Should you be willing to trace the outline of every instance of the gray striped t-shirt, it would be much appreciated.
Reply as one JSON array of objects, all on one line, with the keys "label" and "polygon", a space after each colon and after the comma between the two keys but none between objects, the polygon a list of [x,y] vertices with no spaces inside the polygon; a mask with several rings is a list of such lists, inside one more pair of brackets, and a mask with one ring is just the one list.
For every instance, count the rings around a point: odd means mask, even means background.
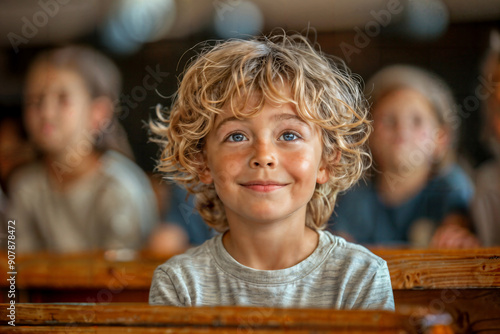
[{"label": "gray striped t-shirt", "polygon": [[215,306],[232,305],[274,307],[356,309],[394,309],[394,300],[388,268],[386,262],[373,254],[364,247],[347,242],[343,239],[325,231],[319,231],[319,244],[315,251],[307,258],[293,267],[279,270],[256,270],[240,264],[224,249],[221,234],[181,255],[174,256],[155,270],[149,297],[149,304],[184,306]]}]

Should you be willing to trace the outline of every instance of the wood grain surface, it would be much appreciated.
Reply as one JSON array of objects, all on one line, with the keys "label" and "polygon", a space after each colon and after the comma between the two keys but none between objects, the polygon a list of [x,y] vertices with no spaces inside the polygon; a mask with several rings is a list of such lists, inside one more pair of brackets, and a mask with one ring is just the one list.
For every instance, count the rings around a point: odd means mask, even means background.
[{"label": "wood grain surface", "polygon": [[[454,320],[453,328],[456,333],[500,333],[500,248],[482,248],[459,250],[411,249],[371,249],[374,253],[387,260],[397,309],[422,307],[436,311],[450,312]],[[20,257],[16,262],[16,297],[18,302],[147,302],[149,289],[153,272],[158,265],[166,261],[170,257],[144,253],[138,253],[121,260],[119,256],[102,252],[67,255],[39,254]],[[5,255],[0,258],[0,301],[7,302],[7,259]]]},{"label": "wood grain surface", "polygon": [[[87,304],[73,305],[51,304],[16,304],[16,328],[27,330],[67,331],[72,332],[77,328],[94,330],[99,327],[103,330],[113,329],[122,329],[125,333],[131,330],[154,329],[190,332],[221,332],[244,333],[248,332],[271,333],[281,332],[298,333],[419,333],[452,333],[451,328],[446,324],[450,320],[440,314],[419,313],[407,314],[384,311],[347,311],[320,309],[285,309],[242,307],[215,307],[183,308],[163,306],[152,306],[145,304]],[[7,325],[7,304],[0,304],[0,328],[3,333],[13,329]]]},{"label": "wood grain surface", "polygon": [[[110,259],[102,252],[84,254],[68,255],[52,255],[46,254],[26,256],[19,258],[16,263],[17,279],[16,283],[19,288],[85,288],[136,289],[149,289],[153,272],[156,267],[167,260],[168,256],[158,256],[153,254],[141,253],[137,254],[134,259],[125,261],[118,261]],[[373,252],[387,261],[390,272],[393,289],[430,289],[453,288],[500,288],[500,247],[494,248],[467,249],[463,250],[433,250],[429,249],[417,250],[372,249]],[[6,286],[7,258],[3,254],[0,258],[0,286]]]}]

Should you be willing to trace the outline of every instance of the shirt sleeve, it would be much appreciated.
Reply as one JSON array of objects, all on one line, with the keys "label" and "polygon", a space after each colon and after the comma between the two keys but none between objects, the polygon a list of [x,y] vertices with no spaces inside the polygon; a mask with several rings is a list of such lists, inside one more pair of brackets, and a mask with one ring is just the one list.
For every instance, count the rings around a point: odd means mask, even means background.
[{"label": "shirt sleeve", "polygon": [[140,201],[139,196],[147,197],[148,193],[142,188],[129,189],[123,184],[114,179],[108,179],[99,192],[99,197],[96,203],[100,212],[99,217],[102,217],[102,228],[103,232],[101,241],[98,246],[107,249],[115,249],[119,248],[140,249],[144,246],[149,234],[144,227],[147,226],[147,230],[150,230],[157,220],[157,214],[154,200],[149,201]]},{"label": "shirt sleeve", "polygon": [[172,280],[168,274],[159,266],[155,271],[153,277],[149,295],[149,304],[154,305],[182,306],[186,306],[179,296]]},{"label": "shirt sleeve", "polygon": [[389,310],[394,311],[395,306],[392,287],[387,263],[384,260],[383,262],[369,279],[365,281],[360,295],[355,305],[355,309],[366,309]]},{"label": "shirt sleeve", "polygon": [[150,183],[146,175],[135,163],[113,151],[108,151],[102,159],[103,169],[102,167],[103,179],[100,188],[96,194],[99,198],[96,202],[100,212],[98,217],[103,217],[103,230],[108,232],[101,241],[100,246],[106,248],[126,248],[137,249],[142,247],[159,220],[158,210],[154,193]]},{"label": "shirt sleeve", "polygon": [[431,181],[430,185],[427,189],[428,200],[426,204],[430,213],[430,217],[440,223],[444,220],[446,216],[452,213],[467,214],[474,192],[474,188],[472,182],[466,173],[458,166],[453,166],[450,170]]},{"label": "shirt sleeve", "polygon": [[110,181],[98,195],[100,197],[97,203],[99,212],[99,216],[102,220],[102,230],[103,232],[99,246],[105,249],[117,249],[121,248],[138,249],[142,247],[144,240],[141,230],[141,219],[137,205],[134,201],[128,190],[123,188],[120,184]]},{"label": "shirt sleeve", "polygon": [[498,218],[500,215],[500,178],[498,175],[499,166],[494,165],[481,168],[478,172],[476,192],[471,205],[471,211],[474,223],[474,226],[483,246],[490,247],[500,245],[500,226]]},{"label": "shirt sleeve", "polygon": [[8,203],[6,216],[8,220],[15,221],[15,233],[16,251],[19,253],[30,253],[42,250],[41,238],[37,227],[34,220],[33,209],[31,203],[37,200],[36,194],[32,193],[36,190],[30,189],[21,182],[12,185],[11,197]]}]

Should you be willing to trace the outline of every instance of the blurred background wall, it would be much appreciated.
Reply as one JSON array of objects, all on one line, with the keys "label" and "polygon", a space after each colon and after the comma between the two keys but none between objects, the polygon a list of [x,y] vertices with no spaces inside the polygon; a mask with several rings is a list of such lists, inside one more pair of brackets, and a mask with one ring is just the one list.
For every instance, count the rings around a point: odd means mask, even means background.
[{"label": "blurred background wall", "polygon": [[417,65],[432,71],[443,77],[453,89],[458,107],[462,110],[461,119],[460,154],[474,167],[489,157],[480,140],[481,130],[480,113],[484,80],[480,73],[480,65],[489,41],[491,28],[500,28],[500,0],[310,0],[306,1],[288,0],[41,0],[1,0],[0,5],[0,105],[2,113],[20,113],[22,109],[22,88],[24,72],[33,56],[41,49],[71,43],[83,43],[92,45],[112,58],[122,71],[124,81],[122,97],[115,102],[120,111],[120,119],[127,131],[138,163],[146,171],[152,171],[157,152],[156,144],[148,143],[148,135],[144,125],[158,104],[169,106],[179,78],[187,61],[200,49],[198,42],[236,37],[246,38],[255,34],[268,33],[276,27],[307,33],[311,39],[317,41],[324,52],[343,58],[351,69],[366,80],[377,70],[389,64],[402,63]]}]

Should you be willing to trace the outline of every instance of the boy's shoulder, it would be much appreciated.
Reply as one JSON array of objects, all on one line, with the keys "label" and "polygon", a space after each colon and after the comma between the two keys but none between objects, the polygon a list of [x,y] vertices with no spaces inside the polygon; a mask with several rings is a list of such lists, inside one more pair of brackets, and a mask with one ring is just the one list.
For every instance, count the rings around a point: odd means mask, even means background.
[{"label": "boy's shoulder", "polygon": [[218,235],[197,246],[189,249],[185,252],[181,254],[176,255],[172,257],[158,267],[159,270],[167,271],[167,268],[174,271],[181,270],[188,268],[198,268],[206,266],[212,261],[213,257],[214,250],[215,244],[220,236]]},{"label": "boy's shoulder", "polygon": [[[310,257],[300,264],[296,265],[296,268],[301,268],[302,275],[319,270],[331,270],[337,273],[340,267],[347,271],[366,274],[378,271],[386,266],[386,262],[362,246],[348,242],[344,239],[338,236],[333,235],[327,231],[317,231],[320,235],[320,241],[316,250]],[[246,277],[255,273],[248,274],[246,267],[238,265],[234,259],[228,259],[227,255],[221,253],[221,235],[217,235],[203,244],[190,249],[184,253],[173,257],[158,267],[156,271],[162,271],[172,278],[176,276],[177,280],[181,277],[186,280],[190,280],[195,278],[200,279],[200,273],[211,275],[217,272],[222,271],[234,277]]]},{"label": "boy's shoulder", "polygon": [[356,263],[366,265],[373,264],[377,264],[377,266],[384,266],[386,262],[381,258],[373,253],[365,247],[358,244],[352,243],[339,236],[333,234],[328,231],[319,231],[328,242],[322,244],[331,254],[330,261],[343,261],[351,263]]},{"label": "boy's shoulder", "polygon": [[124,191],[137,192],[138,189],[142,191],[146,190],[149,191],[151,187],[149,180],[145,172],[133,161],[116,151],[108,150],[103,155],[101,158],[101,163],[102,167],[100,172],[102,176],[106,178],[110,184],[113,184],[117,187],[123,188]]},{"label": "boy's shoulder", "polygon": [[144,172],[136,163],[117,151],[112,150],[108,150],[101,156],[100,161],[102,165],[103,170],[108,174],[113,175],[116,173],[131,173],[141,175],[141,176],[145,174]]},{"label": "boy's shoulder", "polygon": [[456,199],[467,204],[472,197],[474,192],[474,186],[472,180],[462,167],[457,164],[453,164],[429,181],[425,188],[421,192],[421,193],[427,201],[436,202],[436,201],[441,202],[450,199]]},{"label": "boy's shoulder", "polygon": [[25,165],[14,171],[9,180],[9,186],[13,189],[17,189],[21,187],[26,187],[29,189],[33,189],[35,185],[39,184],[41,182],[46,179],[47,175],[44,169],[43,164],[39,161],[35,161]]},{"label": "boy's shoulder", "polygon": [[472,188],[472,180],[464,169],[459,165],[455,163],[449,166],[438,174],[438,175],[431,179],[427,187],[433,189],[440,189],[455,190],[465,188]]},{"label": "boy's shoulder", "polygon": [[[334,235],[327,231],[318,231],[320,237],[320,241],[318,245],[318,249],[314,252],[316,259],[320,262],[329,262],[339,264],[339,262],[356,263],[364,265],[376,264],[377,266],[381,266],[385,265],[385,261],[364,247],[347,241],[342,237]],[[217,235],[199,246],[190,249],[184,253],[174,256],[159,267],[165,270],[168,268],[175,270],[188,267],[194,268],[204,266],[213,261],[218,262],[217,256],[220,252],[217,251],[217,243],[221,243],[220,239],[222,235]]]}]

